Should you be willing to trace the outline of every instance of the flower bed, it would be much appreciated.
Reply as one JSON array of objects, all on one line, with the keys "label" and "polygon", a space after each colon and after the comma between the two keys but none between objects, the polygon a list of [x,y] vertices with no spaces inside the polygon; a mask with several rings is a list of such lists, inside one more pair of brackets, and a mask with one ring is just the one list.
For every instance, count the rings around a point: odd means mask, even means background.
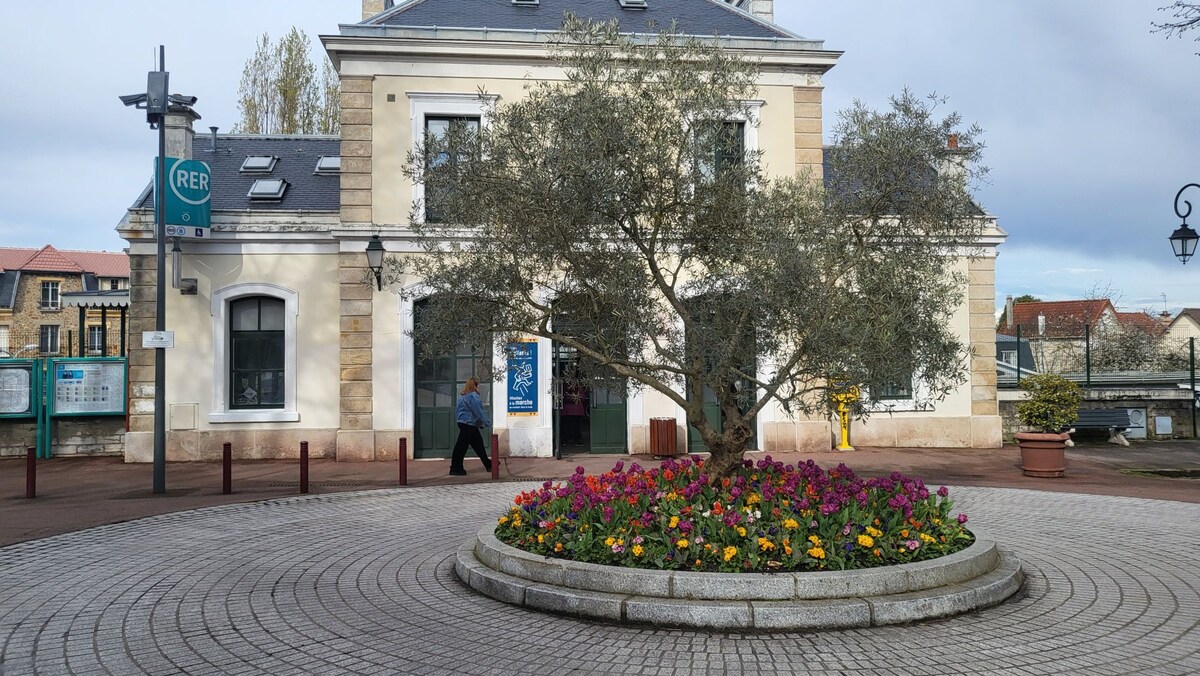
[{"label": "flower bed", "polygon": [[884,478],[860,479],[844,464],[826,472],[810,460],[794,468],[766,457],[758,463],[746,460],[733,476],[722,479],[718,488],[711,485],[700,458],[668,459],[659,467],[647,469],[618,462],[613,470],[602,475],[586,475],[580,466],[565,484],[545,483],[541,489],[519,494],[507,514],[499,518],[495,534],[502,542],[536,554],[583,562],[639,568],[729,572],[767,572],[865,568],[932,559],[964,549],[974,541],[963,514],[951,516],[952,504],[945,486],[931,494],[921,480],[894,473]]}]

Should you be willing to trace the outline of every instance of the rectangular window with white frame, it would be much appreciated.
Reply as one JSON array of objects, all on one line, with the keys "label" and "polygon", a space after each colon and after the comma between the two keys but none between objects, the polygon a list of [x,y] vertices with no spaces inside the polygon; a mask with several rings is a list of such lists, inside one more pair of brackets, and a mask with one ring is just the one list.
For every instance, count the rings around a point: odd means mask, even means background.
[{"label": "rectangular window with white frame", "polygon": [[41,288],[40,309],[44,311],[56,311],[61,309],[60,286],[60,281],[46,280],[41,281]]},{"label": "rectangular window with white frame", "polygon": [[[411,137],[414,148],[419,148],[426,133],[442,133],[449,128],[441,122],[458,120],[473,124],[472,131],[482,131],[488,127],[489,121],[486,111],[488,105],[499,98],[495,95],[482,95],[478,93],[407,92],[411,124]],[[416,213],[417,218],[425,220],[429,206],[427,187],[423,182],[413,184],[413,204],[423,205]],[[437,218],[436,196],[432,196],[434,217]]]},{"label": "rectangular window with white frame", "polygon": [[102,355],[104,351],[104,332],[102,326],[87,326],[87,349],[89,355]]},{"label": "rectangular window with white frame", "polygon": [[11,356],[10,339],[10,327],[7,325],[0,325],[0,357],[7,357]]},{"label": "rectangular window with white frame", "polygon": [[39,352],[43,355],[57,355],[60,350],[60,327],[57,325],[41,325],[39,331]]},{"label": "rectangular window with white frame", "polygon": [[[457,136],[461,134],[478,134],[482,122],[479,116],[432,116],[425,117],[425,134],[427,139],[443,139],[449,136]],[[453,185],[443,185],[430,181],[425,186],[425,221],[431,223],[445,223],[445,217],[440,205],[452,195]],[[439,152],[436,157],[429,158],[431,168],[447,164],[456,165],[465,159],[452,151]]]},{"label": "rectangular window with white frame", "polygon": [[297,422],[300,418],[297,401],[297,318],[299,314],[299,293],[276,284],[252,282],[238,284],[214,290],[211,301],[214,351],[212,378],[212,407],[207,417],[210,423]]}]

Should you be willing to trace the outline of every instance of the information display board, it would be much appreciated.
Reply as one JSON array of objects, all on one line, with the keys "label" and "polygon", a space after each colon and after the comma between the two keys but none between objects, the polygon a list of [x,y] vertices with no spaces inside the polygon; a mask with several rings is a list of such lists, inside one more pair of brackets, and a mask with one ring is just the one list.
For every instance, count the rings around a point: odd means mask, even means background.
[{"label": "information display board", "polygon": [[126,411],[126,361],[120,358],[104,359],[51,359],[51,390],[49,398],[50,414],[56,416],[101,415],[124,415]]},{"label": "information display board", "polygon": [[537,415],[539,406],[537,385],[538,381],[538,345],[536,338],[508,344],[508,399],[507,408],[509,416],[530,416]]},{"label": "information display board", "polygon": [[0,418],[30,418],[36,416],[37,388],[34,362],[26,360],[0,360]]}]

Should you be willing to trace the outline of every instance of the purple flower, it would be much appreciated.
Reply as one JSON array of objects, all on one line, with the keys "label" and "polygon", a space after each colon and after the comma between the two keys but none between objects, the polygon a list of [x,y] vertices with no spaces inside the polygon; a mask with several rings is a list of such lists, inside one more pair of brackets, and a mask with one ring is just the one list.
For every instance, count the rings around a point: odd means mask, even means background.
[{"label": "purple flower", "polygon": [[613,470],[614,473],[621,473],[624,467],[623,461],[618,461],[614,467]]},{"label": "purple flower", "polygon": [[957,518],[958,523],[961,524],[965,524],[968,520],[968,518],[966,514],[964,514],[960,513]]},{"label": "purple flower", "polygon": [[947,486],[941,486],[937,491],[937,495],[944,498],[947,497],[949,492]]},{"label": "purple flower", "polygon": [[910,551],[914,551],[920,547],[920,542],[916,540],[910,540],[905,541],[905,544]]},{"label": "purple flower", "polygon": [[608,505],[604,505],[602,512],[602,518],[604,522],[609,522],[613,519],[614,512],[613,508]]}]

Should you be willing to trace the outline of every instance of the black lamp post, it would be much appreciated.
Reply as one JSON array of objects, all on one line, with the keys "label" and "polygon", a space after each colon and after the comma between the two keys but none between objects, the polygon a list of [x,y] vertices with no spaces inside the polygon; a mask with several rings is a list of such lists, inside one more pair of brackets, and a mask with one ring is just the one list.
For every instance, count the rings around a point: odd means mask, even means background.
[{"label": "black lamp post", "polygon": [[366,251],[368,266],[376,279],[377,285],[377,290],[382,290],[382,277],[383,261],[385,249],[378,235],[373,235],[367,246]]},{"label": "black lamp post", "polygon": [[1195,252],[1200,235],[1186,223],[1186,218],[1190,215],[1192,207],[1189,201],[1184,200],[1185,209],[1181,211],[1180,204],[1183,192],[1189,188],[1200,188],[1200,184],[1190,183],[1181,188],[1175,199],[1175,212],[1182,220],[1182,224],[1169,238],[1175,255],[1184,265],[1192,257]]}]

